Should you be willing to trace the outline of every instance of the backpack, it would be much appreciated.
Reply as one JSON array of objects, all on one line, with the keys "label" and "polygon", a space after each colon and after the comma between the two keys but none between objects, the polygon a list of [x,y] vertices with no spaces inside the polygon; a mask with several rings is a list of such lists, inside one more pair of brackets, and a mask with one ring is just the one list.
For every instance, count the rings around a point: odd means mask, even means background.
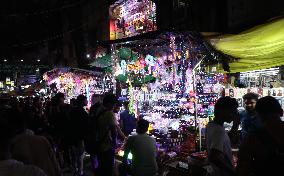
[{"label": "backpack", "polygon": [[91,155],[97,154],[99,149],[99,147],[101,143],[102,139],[99,138],[98,125],[98,121],[100,117],[101,116],[106,112],[109,110],[104,110],[95,115],[94,114],[90,117],[87,128],[87,132],[85,136],[85,148],[86,152],[90,154]]}]

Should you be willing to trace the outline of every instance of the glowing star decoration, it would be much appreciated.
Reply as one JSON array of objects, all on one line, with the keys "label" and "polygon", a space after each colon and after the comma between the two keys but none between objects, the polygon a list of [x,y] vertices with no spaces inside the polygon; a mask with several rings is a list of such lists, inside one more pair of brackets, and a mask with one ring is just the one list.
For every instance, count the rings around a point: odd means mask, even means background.
[{"label": "glowing star decoration", "polygon": [[117,64],[115,70],[116,68],[115,75],[116,76],[117,76],[124,73],[122,68],[121,68],[119,64]]},{"label": "glowing star decoration", "polygon": [[147,55],[145,59],[146,63],[148,66],[148,73],[151,74],[152,72],[153,67],[155,67],[156,63],[155,58],[153,56],[149,55]]},{"label": "glowing star decoration", "polygon": [[144,86],[140,89],[144,92],[147,92],[148,90],[147,86]]},{"label": "glowing star decoration", "polygon": [[126,73],[127,68],[127,64],[125,60],[122,60],[121,63],[122,74],[125,75]]},{"label": "glowing star decoration", "polygon": [[147,55],[145,58],[146,64],[151,66],[155,66],[156,63],[154,57],[150,55]]}]

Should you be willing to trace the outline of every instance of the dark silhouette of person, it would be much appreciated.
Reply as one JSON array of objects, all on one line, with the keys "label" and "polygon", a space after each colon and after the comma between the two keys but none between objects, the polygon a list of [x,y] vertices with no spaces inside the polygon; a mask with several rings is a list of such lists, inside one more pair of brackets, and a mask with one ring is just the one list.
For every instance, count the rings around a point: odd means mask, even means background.
[{"label": "dark silhouette of person", "polygon": [[[238,105],[236,99],[228,97],[224,97],[219,99],[215,105],[214,113],[215,117],[213,121],[208,124],[206,128],[206,143],[208,155],[208,159],[212,169],[214,175],[221,175],[219,176],[228,175],[234,175],[235,171],[233,165],[232,155],[231,144],[230,138],[225,130],[224,125],[225,122],[229,123],[233,121],[235,124],[238,118],[239,120],[238,113],[238,109],[237,111]],[[238,122],[237,125],[238,127]]]},{"label": "dark silhouette of person", "polygon": [[268,96],[257,100],[256,108],[257,115],[261,120],[264,126],[256,131],[248,133],[246,137],[242,143],[240,147],[238,162],[237,171],[238,175],[243,176],[256,175],[260,176],[265,175],[281,175],[284,162],[284,124],[281,120],[281,116],[283,116],[283,110],[278,101],[274,97]]},{"label": "dark silhouette of person", "polygon": [[136,127],[136,123],[137,121],[133,113],[132,115],[129,110],[129,102],[125,102],[123,103],[124,109],[124,111],[120,113],[120,126],[122,130],[122,131],[127,137]]}]

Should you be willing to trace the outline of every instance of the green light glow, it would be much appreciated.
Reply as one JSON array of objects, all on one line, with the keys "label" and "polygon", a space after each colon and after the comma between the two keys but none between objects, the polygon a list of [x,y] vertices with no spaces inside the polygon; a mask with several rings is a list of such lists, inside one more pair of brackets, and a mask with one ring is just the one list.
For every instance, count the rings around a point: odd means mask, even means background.
[{"label": "green light glow", "polygon": [[216,39],[212,39],[211,42],[217,49],[224,53],[232,56],[236,58],[241,58],[235,62],[230,64],[230,69],[232,73],[252,70],[268,68],[278,66],[284,65],[284,18],[262,25],[258,26],[247,31],[241,33],[237,35],[226,36]]}]

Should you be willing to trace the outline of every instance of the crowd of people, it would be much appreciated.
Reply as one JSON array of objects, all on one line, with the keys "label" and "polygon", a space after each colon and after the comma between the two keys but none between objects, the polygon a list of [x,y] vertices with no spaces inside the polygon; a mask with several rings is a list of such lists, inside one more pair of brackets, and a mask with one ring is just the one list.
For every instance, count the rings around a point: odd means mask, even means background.
[{"label": "crowd of people", "polygon": [[[38,97],[21,99],[15,98],[0,100],[0,176],[14,176],[18,175],[29,176],[63,176],[65,171],[79,176],[86,175],[84,171],[84,159],[86,152],[90,155],[93,174],[101,176],[114,176],[114,169],[115,152],[118,138],[125,142],[123,162],[119,168],[120,175],[126,175],[130,172],[132,176],[155,176],[159,170],[156,160],[157,150],[155,140],[146,133],[150,123],[142,119],[137,120],[129,111],[127,102],[124,103],[124,110],[120,115],[120,121],[114,115],[120,112],[121,104],[115,95],[107,94],[103,97],[92,97],[92,105],[89,111],[86,110],[87,98],[83,95],[79,95],[76,99],[72,99],[69,104],[65,104],[65,95],[58,92],[54,97],[43,99]],[[257,94],[249,93],[244,98],[246,111],[238,112],[238,104],[235,99],[228,97],[219,98],[215,106],[215,119],[206,126],[206,144],[208,155],[208,161],[207,174],[214,176],[241,175],[239,176],[278,174],[284,163],[284,127],[280,117],[284,116],[282,108],[276,99],[270,96],[259,99]],[[232,145],[239,147],[237,168],[233,167],[232,156]],[[233,121],[233,126],[229,132],[225,132],[224,123]],[[130,166],[129,164],[128,154],[134,155]],[[129,137],[134,128],[138,134]],[[241,124],[242,128],[241,135],[237,132]]]},{"label": "crowd of people", "polygon": [[[127,141],[126,138],[136,127],[136,118],[129,111],[127,102],[124,102],[125,109],[121,114],[120,124],[114,115],[119,112],[122,105],[118,100],[116,96],[112,94],[107,94],[103,97],[94,95],[92,99],[93,103],[89,110],[86,109],[87,103],[87,98],[83,95],[79,95],[76,99],[72,99],[69,104],[65,104],[65,96],[61,93],[57,93],[54,97],[43,99],[38,97],[22,99],[15,98],[5,99],[1,99],[0,118],[1,133],[0,150],[0,175],[6,176],[23,175],[38,176],[36,175],[59,176],[64,175],[64,171],[78,175],[86,175],[84,172],[84,158],[87,152],[90,156],[93,173],[100,176],[109,176],[113,175],[114,160],[117,138]],[[149,123],[144,120],[139,120],[137,129],[142,122],[144,130],[140,134],[145,136]],[[144,164],[155,172],[156,166],[148,166],[147,162],[133,166],[142,168]],[[149,151],[144,154],[150,153],[149,157],[155,158],[155,152]],[[153,146],[156,146],[153,139]]]},{"label": "crowd of people", "polygon": [[[206,130],[206,144],[210,169],[208,169],[209,175],[216,176],[232,176],[236,175],[241,176],[247,176],[278,175],[282,175],[282,166],[284,163],[284,124],[281,118],[283,115],[283,110],[277,99],[269,96],[259,99],[258,95],[253,93],[248,93],[243,97],[245,104],[245,111],[239,112],[236,99],[228,97],[220,98],[215,105],[215,109],[214,113],[215,117],[213,121],[208,124]],[[237,145],[239,149],[237,167],[235,168],[232,161],[232,146]],[[224,126],[225,122],[229,123],[233,122],[233,126],[229,132],[226,132]],[[237,133],[240,125],[242,127],[241,134]]]}]

